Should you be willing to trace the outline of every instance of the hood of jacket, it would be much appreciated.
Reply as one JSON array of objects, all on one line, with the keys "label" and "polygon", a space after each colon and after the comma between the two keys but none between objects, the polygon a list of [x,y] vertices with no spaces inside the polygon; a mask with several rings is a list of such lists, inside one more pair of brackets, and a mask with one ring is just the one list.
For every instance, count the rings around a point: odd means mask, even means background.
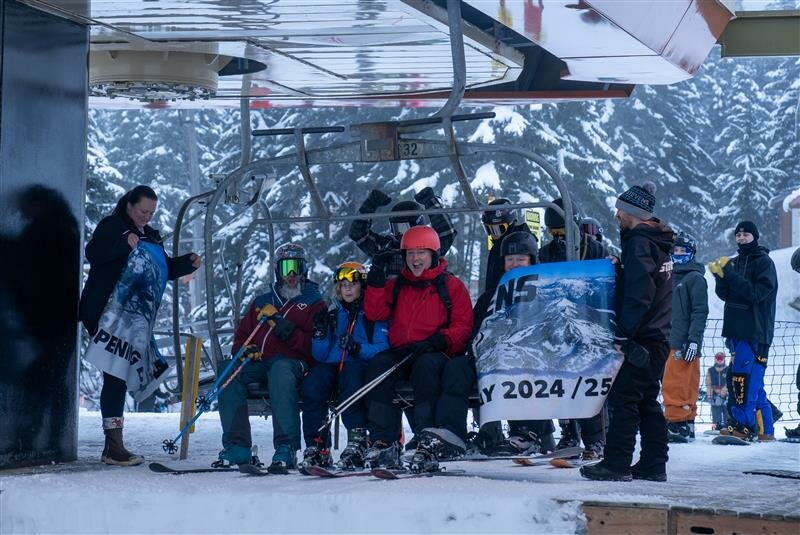
[{"label": "hood of jacket", "polygon": [[622,231],[621,236],[621,241],[623,242],[637,236],[643,236],[655,243],[659,249],[668,255],[671,252],[674,240],[674,233],[670,228],[666,226],[659,220],[655,218],[656,224],[654,225],[643,223],[631,229]]},{"label": "hood of jacket", "polygon": [[701,275],[705,275],[705,267],[701,264],[693,260],[691,262],[684,264],[673,264],[673,268],[674,276],[680,278],[687,274],[691,272],[697,272]]}]

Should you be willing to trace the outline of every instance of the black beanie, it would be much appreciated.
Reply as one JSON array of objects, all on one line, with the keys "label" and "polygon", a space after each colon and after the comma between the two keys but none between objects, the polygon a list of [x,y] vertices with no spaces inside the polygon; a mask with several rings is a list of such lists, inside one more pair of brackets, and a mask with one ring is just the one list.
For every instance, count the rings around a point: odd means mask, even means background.
[{"label": "black beanie", "polygon": [[755,240],[759,240],[759,233],[757,227],[753,222],[745,220],[738,223],[734,231],[734,235],[739,232],[746,232],[752,234]]},{"label": "black beanie", "polygon": [[654,217],[653,213],[655,208],[656,200],[654,195],[656,188],[655,183],[647,181],[640,186],[635,185],[619,196],[616,204],[616,208],[626,212],[638,218],[646,221]]}]

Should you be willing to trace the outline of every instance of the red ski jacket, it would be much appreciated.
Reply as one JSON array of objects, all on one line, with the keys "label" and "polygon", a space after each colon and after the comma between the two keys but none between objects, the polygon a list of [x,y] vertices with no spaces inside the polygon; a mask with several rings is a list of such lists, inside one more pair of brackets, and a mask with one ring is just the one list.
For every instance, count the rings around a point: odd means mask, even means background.
[{"label": "red ski jacket", "polygon": [[446,353],[450,356],[464,352],[471,333],[473,324],[473,314],[470,296],[463,282],[450,273],[446,274],[446,286],[452,304],[450,325],[446,325],[448,316],[446,307],[432,281],[447,269],[447,260],[439,259],[437,266],[426,270],[417,278],[406,266],[399,276],[407,279],[406,283],[402,286],[396,304],[392,302],[393,296],[393,288],[397,279],[392,279],[382,288],[368,286],[365,295],[364,308],[367,319],[371,321],[389,321],[389,341],[392,348],[422,341],[439,331],[444,335],[448,343]]}]

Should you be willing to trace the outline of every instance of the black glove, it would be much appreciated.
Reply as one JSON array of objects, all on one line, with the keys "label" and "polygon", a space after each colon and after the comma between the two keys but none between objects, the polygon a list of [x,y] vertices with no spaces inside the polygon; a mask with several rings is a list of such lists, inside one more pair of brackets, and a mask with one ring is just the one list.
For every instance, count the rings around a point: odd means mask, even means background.
[{"label": "black glove", "polygon": [[692,341],[688,341],[685,345],[683,349],[683,359],[687,362],[692,362],[695,358],[699,356],[698,348],[698,344]]},{"label": "black glove", "polygon": [[631,365],[641,368],[647,368],[650,363],[650,355],[648,350],[641,345],[629,339],[622,347],[625,358]]},{"label": "black glove", "polygon": [[329,316],[328,311],[321,311],[314,316],[312,338],[319,340],[323,340],[328,336],[329,328]]},{"label": "black glove", "polygon": [[433,189],[430,187],[425,187],[414,195],[414,199],[419,203],[427,207],[440,207],[441,203],[435,194]]},{"label": "black glove", "polygon": [[342,334],[339,339],[339,347],[352,357],[357,358],[360,353],[361,348],[361,344],[357,343],[350,334]]},{"label": "black glove", "polygon": [[277,314],[269,318],[276,323],[273,328],[273,331],[276,336],[283,341],[287,341],[295,329],[295,324],[289,320],[278,314]]},{"label": "black glove", "polygon": [[427,340],[432,348],[436,351],[442,351],[446,350],[448,346],[448,342],[445,336],[441,332],[437,332],[429,337]]},{"label": "black glove", "polygon": [[254,344],[252,344],[245,347],[240,358],[243,360],[248,359],[255,360],[257,361],[262,359],[262,353],[259,346]]},{"label": "black glove", "polygon": [[380,190],[377,189],[373,189],[368,196],[359,209],[359,213],[374,213],[379,208],[387,205],[391,203],[391,198]]},{"label": "black glove", "polygon": [[386,284],[387,277],[386,279],[385,265],[383,264],[373,263],[368,273],[366,280],[368,286],[379,288],[383,288]]}]

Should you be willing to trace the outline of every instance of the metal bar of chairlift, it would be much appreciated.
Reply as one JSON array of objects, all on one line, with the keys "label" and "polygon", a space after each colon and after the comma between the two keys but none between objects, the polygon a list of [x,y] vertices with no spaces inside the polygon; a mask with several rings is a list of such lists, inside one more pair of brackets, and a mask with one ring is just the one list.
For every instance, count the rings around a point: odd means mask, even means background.
[{"label": "metal bar of chairlift", "polygon": [[[257,129],[252,132],[252,136],[257,137],[266,136],[289,135],[294,135],[299,128],[277,128],[275,129]],[[338,126],[322,127],[310,127],[300,128],[301,132],[305,134],[342,133],[346,131],[346,127],[336,125]]]},{"label": "metal bar of chairlift", "polygon": [[449,153],[449,157],[457,178],[461,186],[468,207],[472,208],[476,208],[478,204],[462,164],[460,160],[458,147],[453,126],[449,117],[443,117],[443,125],[448,144]]},{"label": "metal bar of chairlift", "polygon": [[466,66],[464,48],[461,8],[461,0],[447,0],[447,9],[449,33],[449,38],[451,50],[453,77],[453,86],[450,94],[444,105],[433,115],[436,117],[450,117],[460,104],[464,94],[466,86]]},{"label": "metal bar of chairlift", "polygon": [[304,134],[301,128],[295,128],[295,141],[297,149],[298,166],[309,190],[312,201],[316,207],[318,214],[327,220],[329,214],[310,171],[306,153]]}]

